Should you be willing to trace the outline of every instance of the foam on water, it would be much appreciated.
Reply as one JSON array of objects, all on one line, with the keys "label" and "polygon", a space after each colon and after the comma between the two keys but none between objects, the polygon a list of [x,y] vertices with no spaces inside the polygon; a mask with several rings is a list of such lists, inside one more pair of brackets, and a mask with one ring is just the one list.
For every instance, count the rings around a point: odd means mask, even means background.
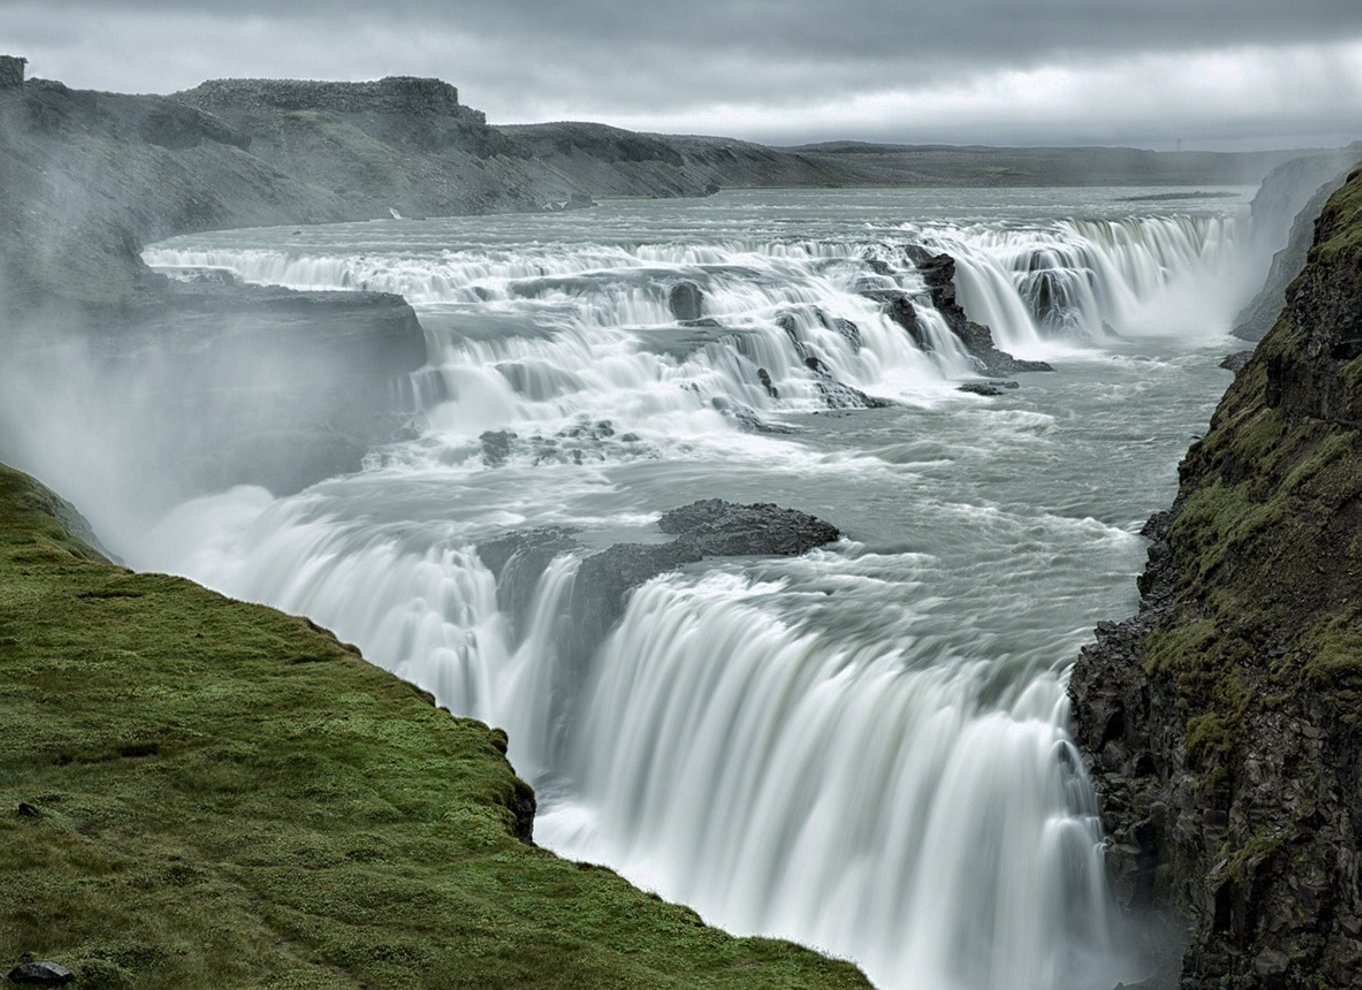
[{"label": "foam on water", "polygon": [[[1129,606],[1141,518],[1169,497],[1177,455],[1223,384],[1200,348],[1222,331],[1235,303],[1214,291],[1236,264],[1238,221],[1221,215],[1063,220],[997,206],[988,220],[945,220],[923,192],[894,215],[871,216],[888,194],[794,193],[665,205],[620,204],[566,219],[491,218],[196,235],[149,248],[146,260],[168,270],[219,266],[257,283],[402,292],[419,309],[432,362],[416,383],[426,402],[420,437],[374,454],[366,471],[279,501],[260,489],[237,489],[182,505],[132,544],[132,562],[186,573],[228,592],[310,615],[454,709],[508,729],[512,762],[540,793],[537,839],[564,854],[604,862],[733,931],[786,936],[855,958],[881,987],[921,990],[1076,990],[1137,978],[1105,885],[1096,801],[1067,732],[1066,669],[1094,621]],[[825,516],[855,537],[800,559],[707,561],[635,589],[616,628],[601,643],[576,644],[571,603],[581,557],[616,540],[654,540],[657,512],[712,495],[792,505]],[[1060,371],[988,401],[953,389],[978,371],[935,311],[903,249],[909,242],[954,255],[961,303],[1014,354],[1064,358]],[[514,616],[475,547],[495,535],[552,525],[577,527],[583,548],[552,560]],[[922,348],[865,291],[906,291],[921,313]],[[680,326],[667,296],[683,280],[701,287],[708,326]],[[901,404],[889,409],[828,409],[827,379]],[[753,421],[798,433],[752,433]]]}]

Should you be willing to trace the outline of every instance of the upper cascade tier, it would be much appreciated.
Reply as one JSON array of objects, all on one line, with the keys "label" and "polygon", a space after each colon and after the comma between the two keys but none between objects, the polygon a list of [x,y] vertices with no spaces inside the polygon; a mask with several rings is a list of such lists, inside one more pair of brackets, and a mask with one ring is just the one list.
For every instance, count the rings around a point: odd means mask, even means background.
[{"label": "upper cascade tier", "polygon": [[245,281],[306,289],[378,290],[400,293],[417,307],[426,330],[432,371],[421,383],[436,422],[469,435],[533,424],[558,429],[581,415],[638,429],[651,414],[706,410],[743,429],[765,429],[767,413],[921,400],[965,377],[1009,375],[1023,364],[994,364],[928,276],[923,258],[953,257],[955,294],[969,318],[992,329],[991,344],[1014,356],[1036,360],[1150,331],[1199,334],[1223,328],[1227,315],[1188,309],[1188,300],[1234,276],[1239,224],[1233,217],[1173,216],[1118,220],[902,225],[869,231],[864,239],[791,237],[730,230],[702,239],[696,230],[642,243],[625,228],[582,228],[592,236],[551,243],[523,236],[491,236],[474,245],[458,221],[358,225],[185,237],[147,249],[146,261],[171,275],[223,268]]}]

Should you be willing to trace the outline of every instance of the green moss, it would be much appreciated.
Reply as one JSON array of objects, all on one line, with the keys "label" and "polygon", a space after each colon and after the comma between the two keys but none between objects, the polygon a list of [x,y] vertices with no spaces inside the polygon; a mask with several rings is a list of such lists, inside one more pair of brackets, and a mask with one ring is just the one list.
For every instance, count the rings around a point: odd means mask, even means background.
[{"label": "green moss", "polygon": [[1221,857],[1225,862],[1224,873],[1227,878],[1239,884],[1246,882],[1251,871],[1275,855],[1287,844],[1291,837],[1264,827],[1259,827],[1238,848],[1227,845],[1221,846]]},{"label": "green moss", "polygon": [[1347,183],[1330,198],[1320,218],[1319,226],[1331,235],[1314,247],[1309,255],[1311,263],[1335,264],[1345,257],[1352,257],[1362,250],[1362,170],[1352,172]]},{"label": "green moss", "polygon": [[[180,578],[133,574],[102,562],[51,515],[52,497],[28,478],[0,469],[0,953],[31,952],[63,962],[81,974],[81,986],[156,988],[210,987],[667,988],[867,988],[856,969],[779,940],[737,939],[703,925],[694,912],[644,894],[607,870],[570,863],[513,838],[514,806],[529,794],[504,759],[505,736],[435,708],[428,695],[378,669],[305,620],[224,598]],[[15,813],[21,802],[37,810],[37,818]]]},{"label": "green moss", "polygon": [[1185,746],[1189,755],[1195,758],[1206,759],[1228,751],[1232,743],[1232,739],[1227,719],[1218,713],[1203,713],[1188,720],[1185,741]]}]

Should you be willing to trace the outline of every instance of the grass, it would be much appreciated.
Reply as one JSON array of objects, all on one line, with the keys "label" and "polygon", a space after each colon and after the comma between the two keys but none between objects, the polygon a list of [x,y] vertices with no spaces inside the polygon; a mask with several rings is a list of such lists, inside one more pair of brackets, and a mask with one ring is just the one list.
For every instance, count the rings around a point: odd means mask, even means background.
[{"label": "grass", "polygon": [[0,466],[0,967],[27,951],[68,965],[82,987],[456,988],[866,988],[857,969],[785,942],[734,938],[704,925],[695,913],[637,890],[608,870],[564,861],[515,837],[517,816],[531,796],[504,758],[505,735],[435,708],[429,696],[376,667],[304,619],[224,598],[180,578],[132,573],[103,562],[57,518],[62,505],[28,477]]},{"label": "grass", "polygon": [[1331,264],[1362,250],[1362,181],[1357,181],[1362,174],[1360,170],[1350,174],[1347,184],[1330,198],[1320,218],[1320,226],[1330,234],[1311,250],[1311,260]]}]

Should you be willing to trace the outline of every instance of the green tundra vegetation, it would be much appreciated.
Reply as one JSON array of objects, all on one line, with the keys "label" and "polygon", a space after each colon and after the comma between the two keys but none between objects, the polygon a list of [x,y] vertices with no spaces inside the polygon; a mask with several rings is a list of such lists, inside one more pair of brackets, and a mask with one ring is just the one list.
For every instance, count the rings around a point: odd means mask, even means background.
[{"label": "green tundra vegetation", "polygon": [[564,861],[522,839],[534,801],[505,758],[505,734],[435,707],[430,696],[363,660],[358,652],[304,619],[223,597],[180,578],[132,572],[110,564],[77,536],[71,508],[24,474],[0,466],[0,973],[27,951],[72,968],[79,987],[176,988],[196,987],[669,988],[868,988],[857,968],[783,941],[735,938],[705,925],[694,912],[644,893],[606,869]]}]

